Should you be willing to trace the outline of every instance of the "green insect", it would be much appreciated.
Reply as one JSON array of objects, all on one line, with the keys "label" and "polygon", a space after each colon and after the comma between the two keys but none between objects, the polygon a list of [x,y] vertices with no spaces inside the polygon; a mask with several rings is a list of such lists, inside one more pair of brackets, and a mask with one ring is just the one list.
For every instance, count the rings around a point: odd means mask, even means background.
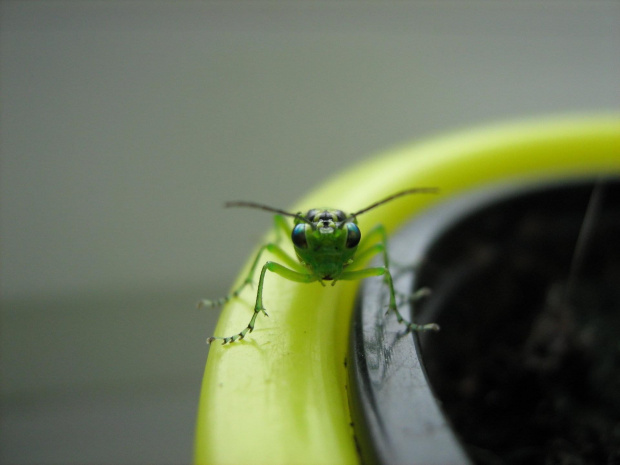
[{"label": "green insect", "polygon": [[[357,224],[357,216],[404,195],[420,193],[436,193],[438,188],[413,188],[396,193],[363,209],[351,214],[335,209],[310,209],[304,216],[301,212],[292,213],[253,202],[227,202],[226,207],[248,207],[269,211],[277,214],[274,218],[277,234],[276,242],[266,244],[261,247],[244,282],[225,297],[214,300],[203,299],[198,303],[198,307],[214,307],[219,306],[238,296],[246,286],[251,285],[262,254],[266,250],[280,259],[286,266],[268,260],[261,269],[258,285],[254,312],[247,326],[237,334],[226,337],[211,337],[206,341],[210,343],[221,339],[223,345],[243,338],[254,329],[256,318],[261,313],[268,316],[263,304],[263,288],[266,272],[271,271],[289,280],[304,283],[331,281],[333,286],[338,280],[356,280],[376,276],[383,276],[390,292],[388,312],[394,312],[399,323],[406,325],[408,331],[439,331],[439,326],[435,323],[420,325],[406,321],[398,310],[392,276],[390,272],[385,228],[381,225],[374,226],[361,242],[361,232]],[[356,265],[379,253],[383,254],[383,266],[360,269],[356,269]],[[297,260],[285,252],[278,244],[282,233],[292,238]],[[284,216],[294,217],[294,225],[292,231]]]}]

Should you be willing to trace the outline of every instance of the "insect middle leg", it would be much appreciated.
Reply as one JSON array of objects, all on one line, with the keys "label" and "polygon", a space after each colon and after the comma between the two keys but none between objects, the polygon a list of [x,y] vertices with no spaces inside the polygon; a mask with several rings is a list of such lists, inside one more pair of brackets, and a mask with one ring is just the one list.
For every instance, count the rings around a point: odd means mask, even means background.
[{"label": "insect middle leg", "polygon": [[[233,336],[225,337],[210,337],[206,342],[211,343],[216,340],[223,340],[222,344],[232,343],[239,339],[243,339],[248,332],[252,332],[254,328],[257,316],[261,312],[268,316],[263,304],[262,298],[265,275],[267,271],[273,272],[289,280],[302,283],[309,283],[319,280],[315,275],[305,272],[297,271],[288,268],[275,262],[269,261],[262,268],[259,280],[255,307],[254,312],[247,326],[241,331]],[[293,263],[295,269],[303,269],[299,263]],[[291,258],[287,256],[291,261]]]},{"label": "insect middle leg", "polygon": [[[383,256],[384,267],[391,268],[391,261],[388,255],[387,233],[383,225],[379,224],[370,230],[364,237],[359,247],[360,251],[356,255],[356,262],[364,263],[365,259],[377,253],[381,252]],[[399,264],[395,266],[401,269],[417,269],[418,264],[410,265]],[[420,290],[416,294],[420,293],[425,295],[429,293],[428,289],[424,291]],[[368,244],[372,244],[369,247]]]}]

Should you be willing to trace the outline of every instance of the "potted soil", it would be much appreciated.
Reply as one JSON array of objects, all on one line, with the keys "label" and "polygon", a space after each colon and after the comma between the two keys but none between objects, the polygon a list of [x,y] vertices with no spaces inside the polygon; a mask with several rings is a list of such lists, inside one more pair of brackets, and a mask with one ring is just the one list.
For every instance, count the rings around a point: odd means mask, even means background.
[{"label": "potted soil", "polygon": [[516,464],[547,463],[596,464],[620,462],[620,178],[605,179],[579,179],[486,188],[439,205],[416,220],[391,240],[390,247],[397,259],[419,265],[414,269],[405,269],[398,280],[399,293],[408,295],[425,286],[433,291],[424,301],[402,304],[414,309],[417,323],[437,322],[442,329],[438,334],[405,335],[392,320],[383,318],[385,298],[381,283],[365,282],[352,327],[350,390],[359,446],[366,463],[437,463]]}]

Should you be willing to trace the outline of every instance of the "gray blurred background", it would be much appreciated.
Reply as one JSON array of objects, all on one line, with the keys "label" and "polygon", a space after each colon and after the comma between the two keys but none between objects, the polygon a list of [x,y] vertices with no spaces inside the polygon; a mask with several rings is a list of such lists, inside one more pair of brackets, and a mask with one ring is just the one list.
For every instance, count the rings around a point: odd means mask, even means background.
[{"label": "gray blurred background", "polygon": [[252,199],[285,208],[330,177],[392,146],[450,131],[512,119],[558,113],[618,110],[620,103],[620,2],[580,1],[302,2],[258,1],[189,2],[179,1],[2,1],[0,8],[0,90],[1,390],[0,462],[12,464],[178,464],[191,462],[194,423],[202,373],[217,313],[194,309],[197,298],[223,295],[259,238],[271,224],[270,214],[221,208],[225,200]]}]

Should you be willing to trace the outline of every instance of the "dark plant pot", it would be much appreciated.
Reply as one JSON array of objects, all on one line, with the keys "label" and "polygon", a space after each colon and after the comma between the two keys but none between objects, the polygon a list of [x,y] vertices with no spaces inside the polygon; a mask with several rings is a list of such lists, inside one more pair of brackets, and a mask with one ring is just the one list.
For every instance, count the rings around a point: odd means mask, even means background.
[{"label": "dark plant pot", "polygon": [[[416,271],[403,269],[394,281],[400,294],[407,295],[424,286],[433,290],[431,296],[415,304],[417,323],[437,322],[441,327],[440,333],[405,334],[393,316],[385,317],[386,293],[380,280],[365,280],[352,326],[349,391],[357,441],[365,463],[451,464],[620,463],[620,209],[620,179],[593,180],[484,189],[431,210],[390,240],[391,256],[400,263],[419,263]],[[405,301],[400,308],[412,312],[411,305]]]}]

